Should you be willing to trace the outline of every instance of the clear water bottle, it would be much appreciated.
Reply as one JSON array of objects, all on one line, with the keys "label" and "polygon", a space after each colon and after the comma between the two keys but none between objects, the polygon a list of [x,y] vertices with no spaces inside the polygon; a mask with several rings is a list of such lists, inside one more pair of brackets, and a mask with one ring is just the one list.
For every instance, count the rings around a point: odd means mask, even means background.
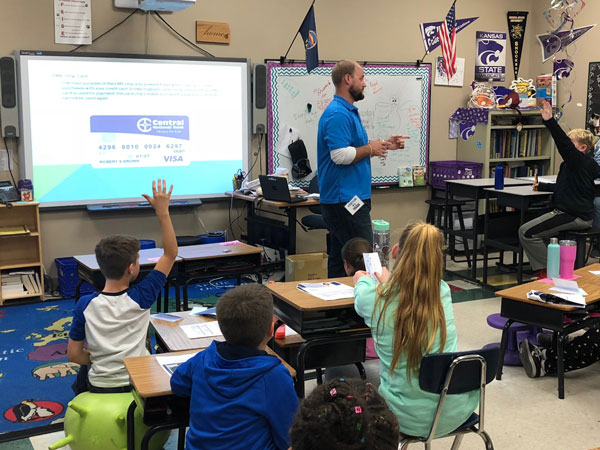
[{"label": "clear water bottle", "polygon": [[496,165],[495,172],[495,181],[494,188],[498,190],[502,190],[504,187],[504,168],[501,162]]},{"label": "clear water bottle", "polygon": [[547,278],[551,279],[559,277],[560,261],[560,246],[557,238],[551,238],[549,244],[547,248]]},{"label": "clear water bottle", "polygon": [[390,229],[389,222],[382,220],[372,220],[373,230],[373,252],[378,252],[382,267],[387,267],[389,258],[390,240]]}]

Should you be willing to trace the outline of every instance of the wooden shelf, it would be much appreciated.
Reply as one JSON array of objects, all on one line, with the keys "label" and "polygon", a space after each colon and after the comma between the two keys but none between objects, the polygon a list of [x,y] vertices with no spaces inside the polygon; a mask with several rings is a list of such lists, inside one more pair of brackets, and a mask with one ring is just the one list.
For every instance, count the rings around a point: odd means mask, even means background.
[{"label": "wooden shelf", "polygon": [[508,162],[532,161],[539,161],[551,159],[551,156],[531,156],[533,157],[529,157],[507,158],[497,158],[489,159],[489,163]]},{"label": "wooden shelf", "polygon": [[[494,165],[501,163],[505,165],[510,165],[508,173],[505,166],[505,176],[529,176],[538,171],[539,176],[550,175],[554,173],[554,165],[555,145],[550,133],[543,124],[539,110],[533,110],[522,111],[523,116],[522,120],[513,110],[488,110],[488,124],[477,124],[474,135],[465,141],[459,138],[457,146],[457,160],[483,163],[481,178],[493,177],[492,170]],[[499,141],[498,136],[512,136],[503,140],[500,153],[496,153],[496,146]],[[524,124],[522,133],[516,133],[517,124],[520,120]],[[511,156],[507,158],[499,158],[500,154]],[[518,175],[520,171],[529,172],[522,175]],[[525,170],[516,168],[521,166],[526,166]],[[510,172],[518,172],[514,175]]]},{"label": "wooden shelf", "polygon": [[10,293],[3,295],[0,287],[0,305],[7,300],[29,299],[33,297],[44,299],[43,271],[42,260],[39,209],[39,203],[17,203],[11,208],[0,206],[0,228],[8,229],[14,227],[25,227],[31,232],[0,235],[0,278],[5,277],[11,272],[26,271],[33,271],[39,281],[40,293],[28,293],[24,291],[18,294]]},{"label": "wooden shelf", "polygon": [[23,298],[37,297],[41,296],[41,293],[35,293],[31,294],[24,291],[22,295],[21,294],[17,295],[2,296],[3,301],[7,300],[11,300]]}]

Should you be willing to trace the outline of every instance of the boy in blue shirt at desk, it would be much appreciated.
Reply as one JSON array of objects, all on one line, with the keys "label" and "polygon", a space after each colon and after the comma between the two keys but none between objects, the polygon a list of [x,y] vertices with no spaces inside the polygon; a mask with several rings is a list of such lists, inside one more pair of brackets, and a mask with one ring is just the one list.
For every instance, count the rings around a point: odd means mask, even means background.
[{"label": "boy in blue shirt at desk", "polygon": [[[125,358],[149,354],[146,344],[151,305],[155,302],[175,261],[178,250],[175,234],[169,213],[169,203],[173,185],[167,193],[165,179],[152,182],[153,197],[143,194],[144,198],[154,207],[161,228],[164,252],[152,272],[136,285],[129,286],[138,276],[140,270],[139,259],[140,244],[138,240],[130,236],[116,235],[106,237],[97,244],[95,250],[97,262],[106,280],[103,291],[81,297],[76,305],[67,348],[68,359],[84,367],[91,364],[86,381],[84,369],[74,388],[77,394],[87,390],[98,393],[130,392],[129,376],[123,362]],[[87,340],[87,350],[83,347]]]},{"label": "boy in blue shirt at desk", "polygon": [[249,284],[234,288],[223,295],[218,302],[216,311],[218,323],[226,342],[213,342],[209,347],[178,367],[171,379],[171,387],[174,395],[190,398],[190,422],[186,440],[186,450],[206,450],[287,450],[289,446],[289,430],[298,406],[298,401],[290,374],[277,358],[266,353],[266,345],[273,335],[273,303],[272,296],[265,287],[259,284]]}]

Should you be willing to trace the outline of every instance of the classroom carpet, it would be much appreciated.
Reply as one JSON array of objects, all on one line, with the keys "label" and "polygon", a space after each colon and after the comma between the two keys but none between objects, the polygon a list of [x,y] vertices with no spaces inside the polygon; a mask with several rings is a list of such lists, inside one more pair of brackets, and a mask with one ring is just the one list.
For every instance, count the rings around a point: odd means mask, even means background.
[{"label": "classroom carpet", "polygon": [[29,435],[61,428],[67,403],[74,397],[71,385],[75,380],[79,366],[68,361],[66,355],[67,342],[75,303],[72,299],[31,304],[0,307],[0,389],[0,439]]},{"label": "classroom carpet", "polygon": [[[73,299],[56,299],[40,303],[5,305],[0,307],[0,393],[0,442],[62,429],[65,410],[68,403],[74,396],[71,386],[75,380],[79,365],[67,361],[66,352],[68,339],[75,303]],[[222,279],[188,286],[188,290],[190,305],[214,305],[222,294],[235,285],[235,279]],[[169,293],[169,311],[175,311],[175,293],[173,287]],[[151,340],[152,348],[156,347],[153,334]],[[152,312],[156,312],[156,303],[152,308]]]}]

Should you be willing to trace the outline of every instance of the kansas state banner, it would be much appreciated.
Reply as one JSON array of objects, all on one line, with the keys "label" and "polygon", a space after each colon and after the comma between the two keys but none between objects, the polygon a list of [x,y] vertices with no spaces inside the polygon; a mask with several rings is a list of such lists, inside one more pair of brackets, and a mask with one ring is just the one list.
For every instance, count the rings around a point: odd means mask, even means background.
[{"label": "kansas state banner", "polygon": [[507,13],[508,31],[511,47],[513,62],[514,78],[517,79],[519,70],[524,38],[527,18],[528,12],[524,11],[509,11]]},{"label": "kansas state banner", "polygon": [[475,81],[505,81],[506,40],[506,33],[486,32],[476,31],[476,41],[477,55],[475,65]]}]

